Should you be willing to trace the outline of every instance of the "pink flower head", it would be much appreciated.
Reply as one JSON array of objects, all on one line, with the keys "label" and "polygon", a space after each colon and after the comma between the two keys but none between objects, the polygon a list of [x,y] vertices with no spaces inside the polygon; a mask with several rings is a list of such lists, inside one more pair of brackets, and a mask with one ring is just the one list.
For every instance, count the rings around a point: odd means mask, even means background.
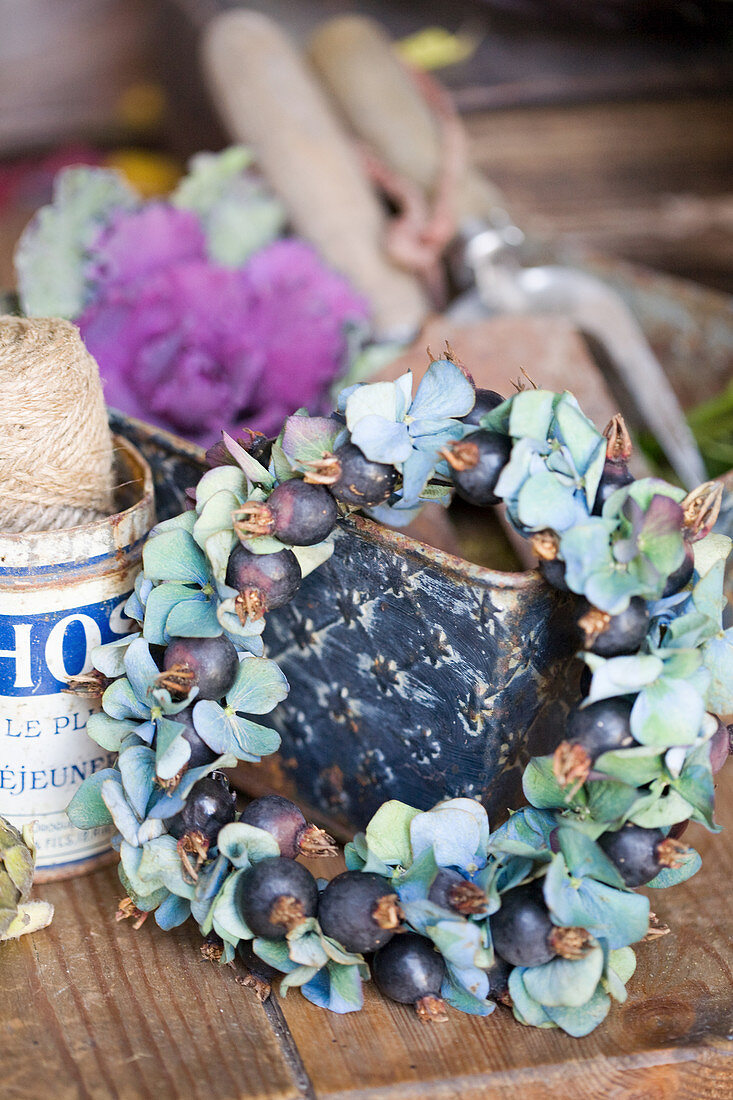
[{"label": "pink flower head", "polygon": [[88,271],[92,297],[78,321],[82,337],[99,364],[108,404],[204,444],[212,443],[222,428],[250,427],[266,433],[277,433],[285,417],[304,405],[314,414],[330,408],[329,385],[347,368],[347,324],[365,322],[368,306],[343,277],[324,265],[313,248],[299,240],[279,240],[256,252],[240,270],[231,269],[207,259],[205,237],[196,214],[158,202],[132,212],[121,212],[98,234]]}]

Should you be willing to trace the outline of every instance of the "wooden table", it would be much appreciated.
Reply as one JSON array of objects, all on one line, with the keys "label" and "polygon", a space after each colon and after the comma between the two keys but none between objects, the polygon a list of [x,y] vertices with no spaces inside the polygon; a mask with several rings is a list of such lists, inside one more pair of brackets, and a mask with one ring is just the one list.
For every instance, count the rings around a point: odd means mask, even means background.
[{"label": "wooden table", "polygon": [[54,902],[57,914],[50,929],[0,947],[0,1096],[5,1100],[86,1100],[113,1097],[123,1100],[237,1100],[241,1098],[394,1100],[592,1100],[595,1096],[622,1100],[728,1100],[733,1094],[733,916],[729,899],[733,859],[733,766],[718,790],[718,818],[726,831],[716,838],[696,827],[688,835],[704,855],[704,869],[687,884],[655,895],[654,909],[673,934],[638,947],[639,964],[626,1005],[614,1007],[605,1023],[589,1037],[576,1041],[561,1033],[521,1027],[503,1007],[485,1020],[450,1012],[449,1023],[421,1024],[412,1010],[386,1002],[367,986],[364,1011],[339,1018],[310,1005],[295,991],[261,1005],[252,991],[238,983],[236,971],[205,961],[199,953],[200,938],[192,925],[164,935],[150,920],[138,931],[113,921],[116,899],[122,895],[113,867],[82,878],[37,888],[37,894]]}]

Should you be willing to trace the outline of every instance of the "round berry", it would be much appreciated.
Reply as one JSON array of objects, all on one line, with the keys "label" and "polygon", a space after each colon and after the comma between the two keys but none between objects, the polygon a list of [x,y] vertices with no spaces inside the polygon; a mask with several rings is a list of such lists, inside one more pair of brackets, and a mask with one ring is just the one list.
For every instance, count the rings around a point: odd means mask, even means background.
[{"label": "round berry", "polygon": [[261,981],[269,983],[275,979],[280,977],[281,973],[257,956],[254,951],[252,945],[252,941],[243,939],[240,940],[237,948],[240,958],[243,963],[252,974]]},{"label": "round berry", "polygon": [[567,740],[584,748],[592,760],[606,752],[631,746],[636,743],[630,728],[631,701],[623,697],[615,697],[601,700],[581,708],[575,708],[568,714],[567,731]]},{"label": "round berry", "polygon": [[194,784],[180,813],[166,822],[168,832],[178,839],[189,833],[200,833],[210,845],[214,843],[220,829],[225,825],[234,822],[236,794],[230,790],[227,779],[222,775],[204,777]]},{"label": "round berry", "polygon": [[255,935],[277,940],[281,940],[304,920],[315,915],[318,903],[318,889],[314,876],[301,864],[283,857],[272,857],[251,865],[243,874],[237,883],[236,902],[243,919]]},{"label": "round berry", "polygon": [[441,956],[435,949],[430,940],[415,933],[409,932],[393,939],[376,953],[372,961],[372,972],[376,985],[384,995],[399,1003],[414,1004],[426,997],[439,997],[446,966]]},{"label": "round berry", "polygon": [[502,1000],[508,995],[508,984],[509,976],[513,968],[508,962],[495,953],[493,965],[486,971],[489,981],[489,988],[488,997],[494,1000]]},{"label": "round berry", "polygon": [[286,549],[270,554],[253,554],[240,543],[232,551],[229,558],[226,576],[226,584],[236,589],[240,593],[255,592],[264,610],[271,610],[284,605],[293,597],[300,587],[302,576],[298,561],[292,551]]},{"label": "round berry", "polygon": [[678,592],[688,584],[692,577],[694,572],[694,553],[691,545],[688,542],[685,546],[685,555],[681,564],[668,578],[662,593],[662,598],[665,598]]},{"label": "round berry", "polygon": [[545,580],[553,587],[559,591],[566,592],[570,591],[565,578],[566,569],[565,562],[558,557],[553,560],[540,560],[538,568]]},{"label": "round berry", "polygon": [[266,502],[274,521],[273,534],[283,542],[295,545],[309,546],[323,541],[332,531],[338,515],[336,500],[325,486],[308,483],[302,480],[294,478],[283,482],[274,489]]},{"label": "round berry", "polygon": [[297,806],[289,800],[278,795],[268,795],[256,799],[249,803],[241,814],[240,821],[264,830],[274,836],[278,843],[282,858],[295,859],[300,852],[300,837],[308,827],[305,817]]},{"label": "round berry", "polygon": [[198,687],[197,700],[217,700],[223,697],[233,684],[239,668],[237,649],[225,634],[214,637],[194,638],[182,637],[174,638],[166,648],[163,664],[164,671],[189,670],[193,673],[192,686]]},{"label": "round berry", "polygon": [[330,486],[330,491],[337,500],[350,505],[368,507],[376,506],[385,502],[393,492],[398,475],[392,465],[368,460],[357,446],[349,441],[341,446],[334,452],[340,466],[340,473],[336,482]]},{"label": "round berry", "polygon": [[623,461],[616,461],[606,459],[597,491],[592,511],[592,515],[601,515],[603,506],[613,493],[619,489],[633,482],[634,478],[629,471],[627,464]]},{"label": "round berry", "polygon": [[428,894],[428,901],[445,909],[451,910],[466,915],[483,913],[487,910],[488,900],[484,892],[474,883],[465,878],[458,872],[450,868],[440,868],[430,887]]},{"label": "round berry", "polygon": [[646,829],[627,822],[619,831],[603,834],[597,841],[609,858],[617,867],[626,885],[632,887],[640,886],[650,881],[660,872],[661,866],[657,854],[657,848],[665,839],[665,834],[659,829]]},{"label": "round berry", "polygon": [[401,920],[401,914],[394,891],[389,881],[381,875],[356,871],[346,871],[330,881],[321,895],[319,903],[318,919],[324,934],[334,939],[348,951],[360,953],[374,951],[391,939]]},{"label": "round berry", "polygon": [[541,885],[535,881],[508,891],[501,896],[501,907],[490,919],[491,937],[495,949],[509,964],[517,966],[537,966],[549,961],[557,954],[548,940],[554,929],[543,895]]},{"label": "round berry", "polygon": [[451,477],[459,496],[470,503],[479,506],[485,506],[499,503],[499,499],[494,492],[499,477],[510,456],[512,443],[510,438],[499,433],[482,429],[467,436],[455,446],[452,453],[460,455],[458,469],[454,465],[451,471]]},{"label": "round berry", "polygon": [[499,405],[503,403],[505,399],[502,395],[495,391],[488,389],[477,388],[475,392],[476,396],[475,403],[472,409],[462,420],[465,424],[474,425],[480,427],[481,418]]},{"label": "round berry", "polygon": [[191,747],[191,753],[186,768],[191,769],[206,765],[216,759],[217,755],[201,738],[196,731],[193,721],[193,705],[191,705],[168,719],[180,723],[183,727],[183,737]]},{"label": "round berry", "polygon": [[646,602],[640,597],[632,597],[627,608],[618,614],[610,617],[609,621],[603,625],[600,631],[592,642],[584,646],[585,649],[605,658],[633,654],[638,651],[645,639],[649,622],[649,611]]}]

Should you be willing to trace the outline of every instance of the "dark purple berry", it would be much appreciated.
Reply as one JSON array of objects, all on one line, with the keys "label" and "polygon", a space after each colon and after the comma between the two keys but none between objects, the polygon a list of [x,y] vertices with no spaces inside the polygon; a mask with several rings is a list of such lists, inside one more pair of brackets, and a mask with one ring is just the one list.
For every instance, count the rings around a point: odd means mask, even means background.
[{"label": "dark purple berry", "polygon": [[489,901],[485,894],[476,884],[471,882],[454,870],[449,868],[440,868],[432,883],[428,895],[428,901],[442,908],[455,911],[465,915],[485,913]]},{"label": "dark purple berry", "polygon": [[163,664],[163,671],[173,675],[161,678],[160,683],[166,687],[165,680],[170,678],[172,687],[177,676],[182,676],[181,684],[188,681],[190,687],[198,687],[197,700],[217,700],[223,697],[233,684],[239,668],[237,649],[225,634],[214,637],[194,638],[182,637],[173,639],[166,649]]},{"label": "dark purple berry", "polygon": [[618,614],[609,618],[595,609],[582,604],[582,613],[579,622],[586,635],[586,641],[583,648],[605,658],[633,654],[638,651],[645,639],[649,622],[649,612],[646,602],[640,597],[632,597],[627,608]]},{"label": "dark purple berry", "polygon": [[371,507],[384,503],[392,495],[397,479],[397,473],[392,465],[368,460],[357,446],[348,441],[334,452],[340,467],[339,478],[329,488],[336,499],[349,505]]},{"label": "dark purple berry", "polygon": [[196,731],[193,721],[193,705],[179,712],[174,716],[170,716],[170,720],[180,723],[183,727],[183,737],[191,747],[191,754],[185,768],[191,769],[206,765],[214,761],[218,754],[211,749],[201,738]]},{"label": "dark purple berry", "polygon": [[331,838],[322,830],[308,823],[300,810],[293,802],[279,795],[267,795],[254,800],[248,804],[241,816],[241,821],[270,833],[278,842],[281,856],[292,859],[302,854],[311,857],[322,855],[335,855],[337,851]]},{"label": "dark purple berry", "polygon": [[557,953],[550,941],[554,928],[543,896],[541,884],[536,881],[516,887],[501,896],[501,908],[490,917],[490,925],[492,940],[495,950],[512,966],[538,966],[551,960]]},{"label": "dark purple berry", "polygon": [[687,585],[692,577],[694,570],[694,554],[691,544],[685,543],[685,555],[681,564],[668,578],[662,593],[662,598],[665,598],[678,592]]},{"label": "dark purple berry", "polygon": [[584,748],[592,761],[605,752],[632,746],[635,742],[630,728],[630,717],[632,704],[627,698],[615,697],[601,700],[581,708],[575,708],[569,712],[567,726],[567,740]]},{"label": "dark purple berry", "polygon": [[494,1000],[499,1001],[506,999],[508,992],[508,984],[509,976],[513,968],[508,962],[495,953],[494,962],[490,968],[486,971],[489,981],[489,986],[488,997]]},{"label": "dark purple berry", "polygon": [[568,592],[570,591],[565,579],[565,562],[558,557],[553,560],[540,560],[538,568],[545,580],[553,587],[559,591]]},{"label": "dark purple berry", "polygon": [[254,977],[265,983],[270,983],[276,978],[281,976],[280,972],[278,971],[256,955],[252,947],[252,941],[243,939],[239,941],[238,948],[238,953],[241,960]]},{"label": "dark purple berry", "polygon": [[273,534],[281,541],[295,545],[309,546],[323,541],[332,531],[338,515],[337,504],[331,492],[324,486],[293,478],[282,483],[275,488],[267,500],[267,505],[274,522]]},{"label": "dark purple berry", "polygon": [[238,880],[236,896],[238,908],[244,921],[255,935],[277,940],[281,940],[304,920],[315,915],[318,904],[318,889],[314,876],[301,864],[283,857],[276,857],[263,860],[250,866]]},{"label": "dark purple berry", "polygon": [[465,424],[479,426],[482,417],[504,402],[505,398],[497,392],[489,389],[485,389],[477,388],[475,404],[470,412],[462,419]]},{"label": "dark purple berry", "polygon": [[179,840],[187,834],[199,834],[209,846],[215,843],[219,830],[225,825],[234,821],[236,794],[230,790],[227,779],[222,775],[204,777],[193,785],[182,811],[166,822],[169,833]]},{"label": "dark purple berry", "polygon": [[234,588],[244,597],[248,607],[260,605],[260,612],[277,608],[288,602],[295,594],[300,586],[302,578],[300,567],[294,554],[288,548],[271,554],[254,554],[239,543],[230,554],[226,576],[226,584]]},{"label": "dark purple berry", "polygon": [[665,834],[659,829],[647,829],[628,823],[618,831],[603,834],[597,842],[618,869],[626,885],[632,887],[640,886],[650,881],[659,873],[662,867],[657,854],[657,849],[665,840]]},{"label": "dark purple berry", "polygon": [[579,686],[579,694],[584,698],[589,694],[591,687],[593,675],[589,666],[584,664],[580,675]]},{"label": "dark purple berry", "polygon": [[416,1004],[427,997],[439,998],[446,965],[441,956],[435,949],[431,941],[415,933],[409,932],[393,939],[376,953],[372,961],[372,973],[376,984],[382,994],[399,1003]]},{"label": "dark purple berry", "polygon": [[348,951],[362,953],[376,950],[391,939],[402,918],[396,895],[389,881],[381,875],[356,871],[346,871],[330,881],[321,895],[319,903],[318,919],[324,934],[334,939]]},{"label": "dark purple berry", "polygon": [[512,443],[510,438],[499,433],[482,429],[453,444],[450,449],[451,477],[459,496],[471,504],[478,506],[486,506],[498,503],[499,499],[494,492],[499,477],[510,456]]},{"label": "dark purple berry", "polygon": [[592,511],[592,515],[601,515],[603,506],[615,491],[631,483],[634,479],[624,461],[617,461],[606,459],[597,491]]}]

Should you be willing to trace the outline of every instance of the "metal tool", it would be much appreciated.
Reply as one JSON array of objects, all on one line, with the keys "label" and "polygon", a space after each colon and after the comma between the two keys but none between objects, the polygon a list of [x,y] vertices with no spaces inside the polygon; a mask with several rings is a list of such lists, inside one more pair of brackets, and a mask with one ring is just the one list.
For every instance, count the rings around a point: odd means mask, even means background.
[{"label": "metal tool", "polygon": [[570,318],[581,332],[600,344],[606,359],[614,374],[632,400],[638,415],[653,432],[672,466],[686,487],[692,488],[706,479],[705,467],[694,438],[670,384],[635,318],[618,294],[596,277],[574,268],[552,264],[524,267],[520,266],[520,249],[525,237],[519,228],[508,223],[503,229],[485,226],[479,229],[474,225],[467,236],[462,251],[462,259],[472,275],[474,286],[456,299],[447,312],[452,319],[470,321],[490,313],[560,314]]},{"label": "metal tool", "polygon": [[[557,264],[521,267],[519,249],[525,238],[501,207],[501,197],[468,162],[455,189],[455,213],[460,229],[458,255],[472,276],[473,288],[447,310],[452,319],[474,320],[489,313],[547,313],[564,315],[602,348],[603,367],[608,365],[632,403],[639,420],[653,431],[675,471],[689,489],[706,479],[703,461],[671,386],[635,318],[617,293],[591,274]],[[320,27],[309,43],[310,58],[357,138],[368,143],[385,164],[417,186],[429,202],[438,177],[443,153],[439,128],[427,102],[406,74],[383,28],[372,20],[352,15],[335,18]]]}]

